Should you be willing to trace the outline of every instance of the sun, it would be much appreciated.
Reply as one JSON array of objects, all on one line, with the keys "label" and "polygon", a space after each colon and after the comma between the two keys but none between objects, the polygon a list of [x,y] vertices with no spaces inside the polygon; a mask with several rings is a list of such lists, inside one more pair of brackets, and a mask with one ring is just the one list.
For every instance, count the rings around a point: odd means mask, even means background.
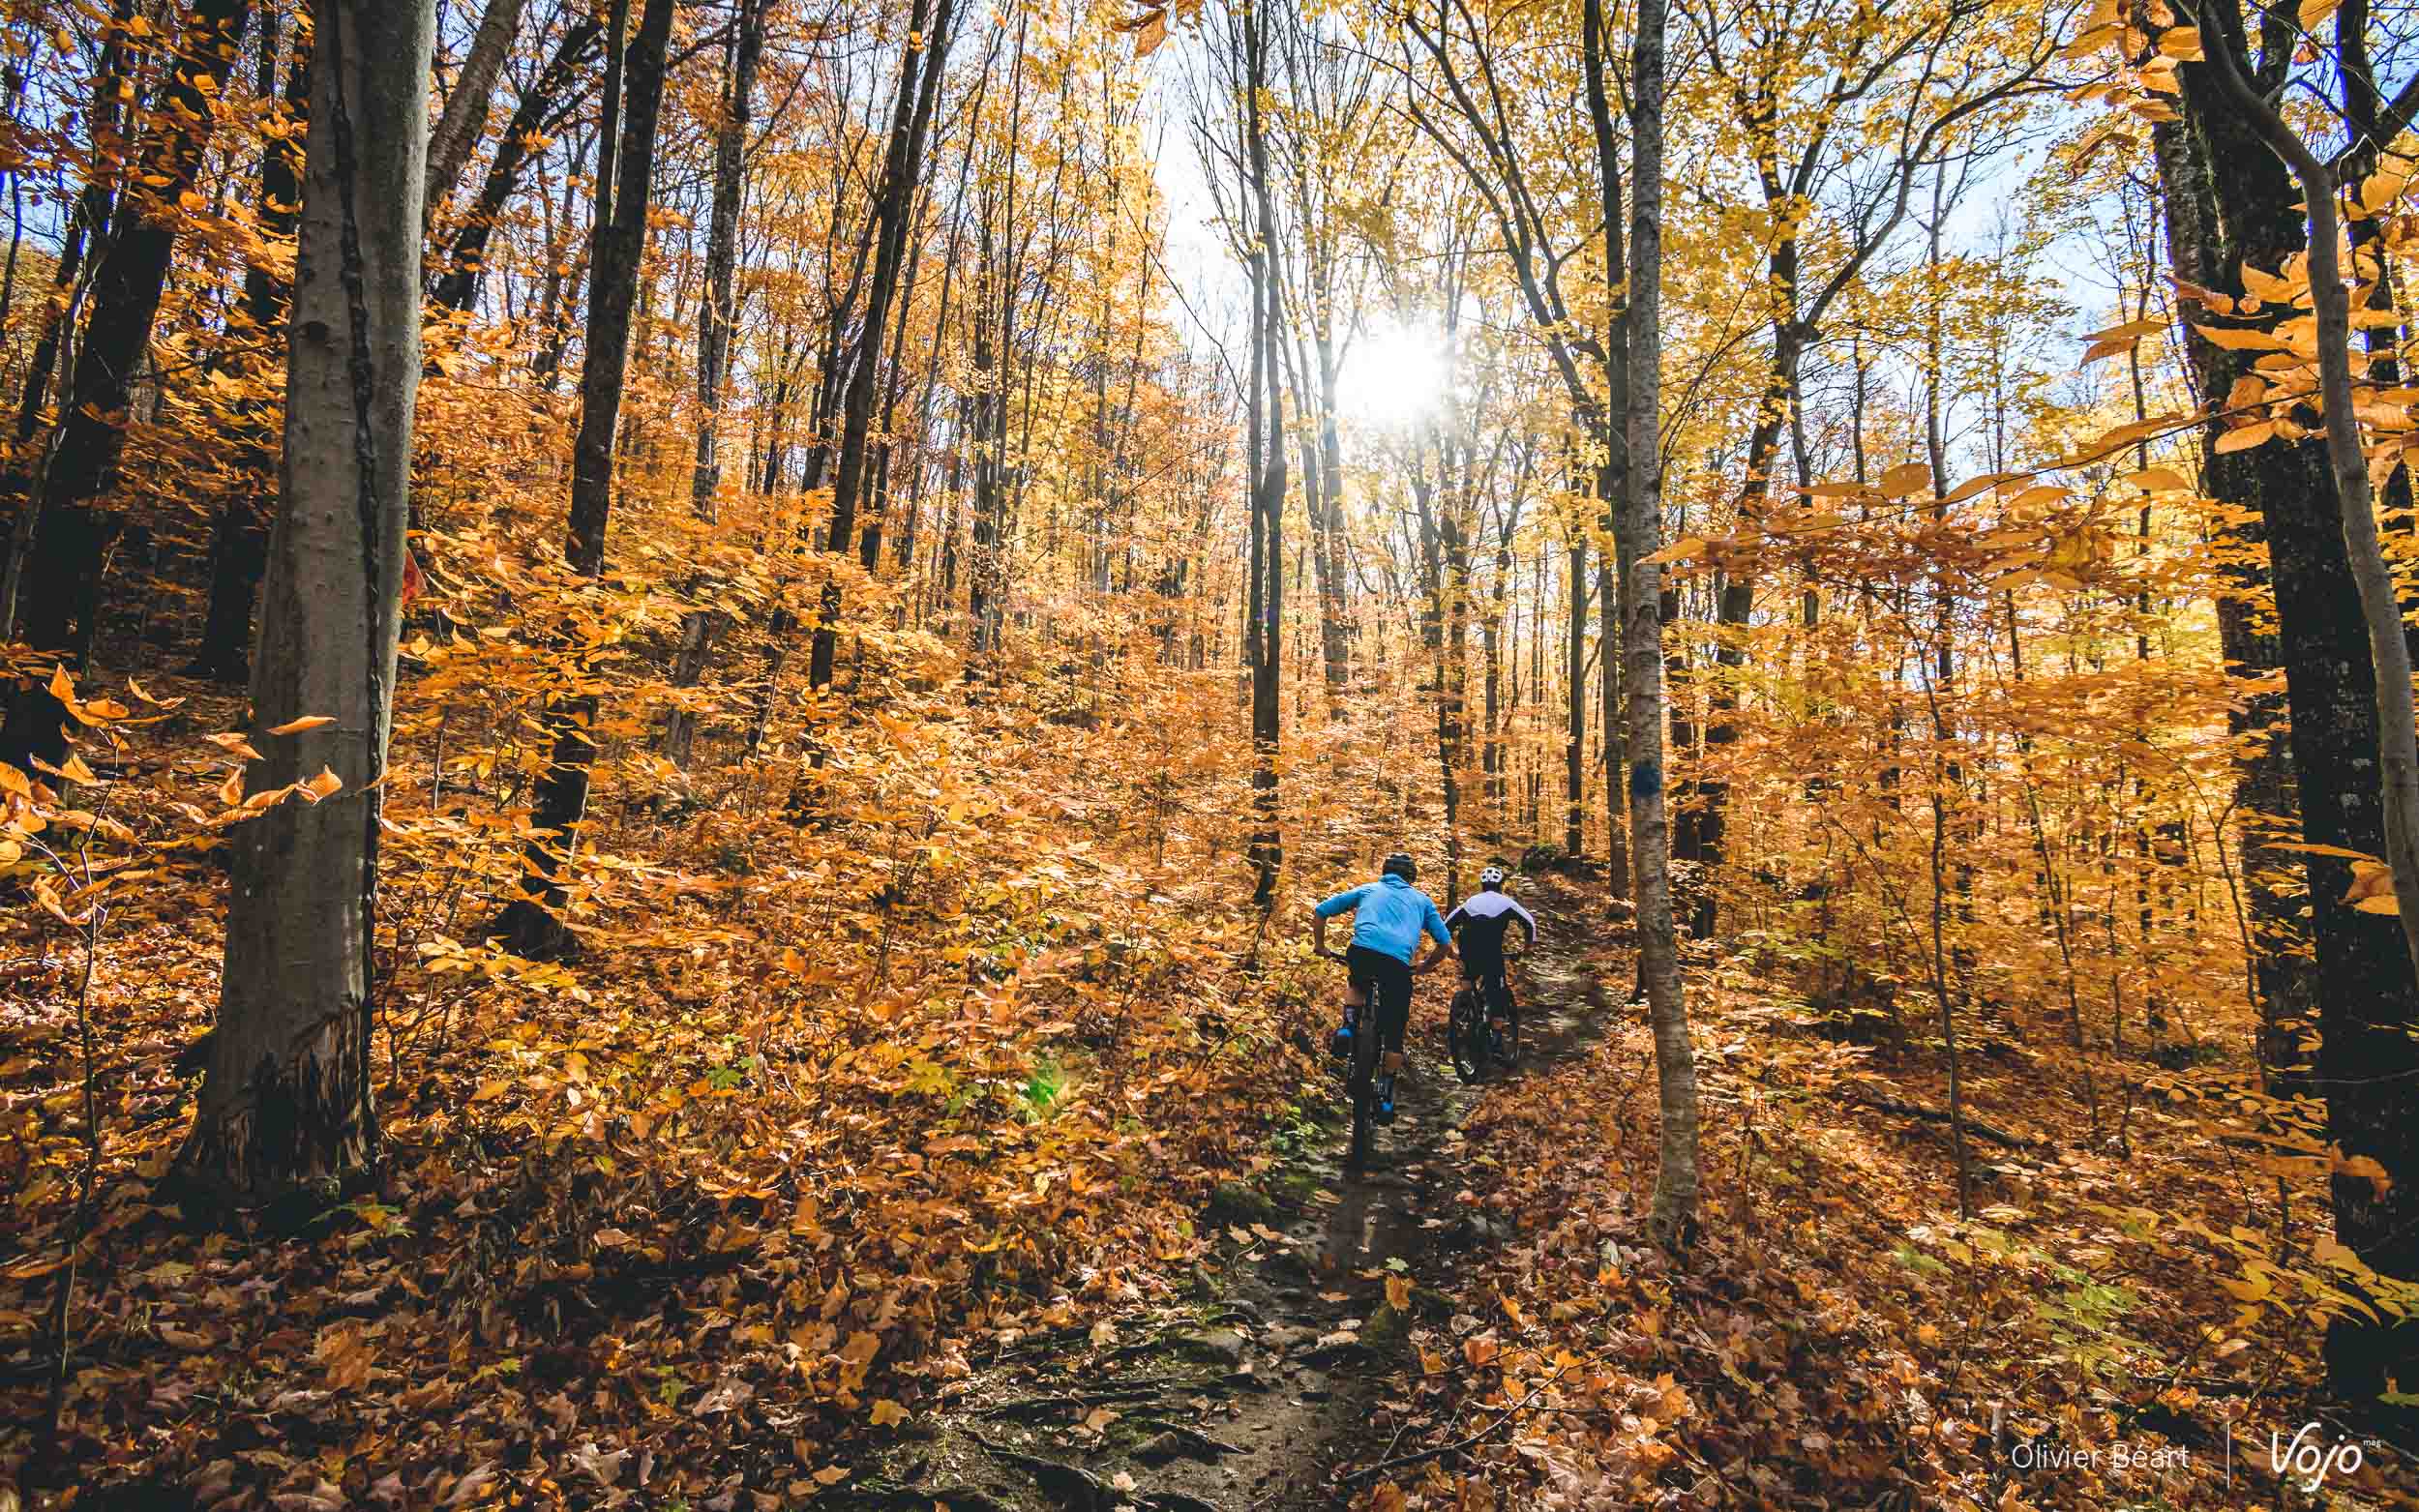
[{"label": "sun", "polygon": [[1390,320],[1366,330],[1348,351],[1339,378],[1340,407],[1348,417],[1378,427],[1391,429],[1410,425],[1433,409],[1443,396],[1448,377],[1448,365],[1440,341],[1432,331]]}]

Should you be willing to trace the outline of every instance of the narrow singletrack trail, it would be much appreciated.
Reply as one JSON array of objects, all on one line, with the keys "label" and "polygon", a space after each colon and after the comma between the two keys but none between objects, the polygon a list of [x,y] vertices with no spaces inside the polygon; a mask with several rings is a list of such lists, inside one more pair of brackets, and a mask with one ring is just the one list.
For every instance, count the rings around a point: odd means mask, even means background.
[{"label": "narrow singletrack trail", "polygon": [[[1490,1089],[1572,1055],[1602,1033],[1617,988],[1583,965],[1577,936],[1605,928],[1575,893],[1556,886],[1544,900],[1548,930],[1514,977],[1523,1011],[1521,1068],[1463,1086],[1444,1054],[1445,1009],[1457,981],[1449,966],[1420,980],[1393,1125],[1380,1129],[1366,1171],[1345,1171],[1346,1134],[1340,1127],[1253,1189],[1224,1191],[1200,1221],[1216,1253],[1199,1266],[1190,1303],[1120,1319],[1113,1329],[1015,1352],[983,1368],[877,1470],[840,1489],[864,1504],[944,1505],[956,1512],[1147,1509],[1162,1512],[1284,1512],[1342,1505],[1360,1485],[1341,1477],[1419,1445],[1404,1441],[1408,1408],[1396,1398],[1414,1363],[1407,1334],[1414,1323],[1447,1325],[1454,1310],[1452,1280],[1504,1235],[1461,1198],[1469,1166],[1488,1158],[1462,1127]],[[1389,1277],[1413,1284],[1407,1310],[1388,1305]]]}]

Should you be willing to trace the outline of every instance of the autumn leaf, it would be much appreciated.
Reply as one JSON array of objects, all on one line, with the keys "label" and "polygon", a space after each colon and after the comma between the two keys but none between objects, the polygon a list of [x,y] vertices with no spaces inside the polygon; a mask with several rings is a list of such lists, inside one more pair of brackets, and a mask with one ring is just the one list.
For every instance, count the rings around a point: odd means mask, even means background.
[{"label": "autumn leaf", "polygon": [[2194,329],[2214,344],[2230,349],[2256,351],[2289,351],[2291,347],[2287,341],[2267,331],[2231,327],[2214,327],[2195,324]]},{"label": "autumn leaf", "polygon": [[2380,1162],[2369,1155],[2345,1156],[2337,1151],[2332,1169],[2338,1176],[2369,1182],[2375,1200],[2384,1201],[2393,1183],[2392,1176]]},{"label": "autumn leaf", "polygon": [[2391,869],[2385,863],[2365,859],[2356,859],[2351,862],[2352,881],[2341,901],[2353,906],[2357,911],[2378,914],[2397,914],[2399,910]]},{"label": "autumn leaf", "polygon": [[2224,455],[2250,450],[2268,440],[2276,432],[2275,423],[2263,421],[2226,430],[2214,443],[2213,450],[2216,454]]},{"label": "autumn leaf", "polygon": [[1880,490],[1887,498],[1906,498],[1927,491],[1932,486],[1932,474],[1928,464],[1910,462],[1892,467],[1884,472],[1880,481]]},{"label": "autumn leaf", "polygon": [[298,718],[269,728],[266,733],[273,735],[286,735],[322,727],[337,723],[332,716],[313,715]]}]

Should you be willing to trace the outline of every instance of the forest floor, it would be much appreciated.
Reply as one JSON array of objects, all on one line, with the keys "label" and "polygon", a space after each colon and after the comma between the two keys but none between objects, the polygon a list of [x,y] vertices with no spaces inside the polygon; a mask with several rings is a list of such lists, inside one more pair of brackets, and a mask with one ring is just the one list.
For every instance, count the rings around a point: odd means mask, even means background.
[{"label": "forest floor", "polygon": [[[113,916],[91,977],[96,1060],[85,1059],[75,1007],[87,962],[72,934],[13,935],[0,1009],[0,1505],[173,1509],[481,1507],[1135,1509],[1770,1507],[2037,1509],[2419,1506],[2408,1462],[2328,1404],[2316,1352],[2330,1242],[2310,1175],[2258,1152],[2232,1108],[2247,1073],[2217,1028],[2076,1058],[2056,1016],[1979,1001],[1960,1010],[1973,1210],[1961,1218],[1938,1017],[1914,996],[1849,1021],[1809,1007],[1795,964],[1742,934],[1686,950],[1704,1125],[1700,1231],[1677,1260],[1644,1241],[1657,1163],[1657,1082],[1625,929],[1605,919],[1600,881],[1542,875],[1516,880],[1547,933],[1516,980],[1530,1018],[1522,1068],[1464,1089],[1441,1056],[1446,979],[1422,986],[1400,1115],[1363,1176],[1341,1170],[1336,1078],[1314,1048],[1334,1015],[1335,973],[1244,917],[1216,875],[1134,869],[1120,801],[1064,731],[1006,707],[905,730],[920,757],[965,744],[1046,798],[1011,811],[976,793],[916,799],[1018,932],[1005,945],[936,917],[911,979],[881,992],[791,957],[835,934],[829,876],[756,858],[771,823],[743,810],[625,839],[713,860],[644,918],[601,931],[577,971],[516,975],[389,1015],[381,1185],[293,1234],[198,1225],[155,1198],[191,1103],[175,1062],[215,998],[217,878],[189,852],[158,848],[164,878]],[[105,795],[140,818],[211,776],[170,742],[232,721],[221,707],[130,754]],[[444,952],[408,911],[458,907],[454,871],[398,871],[398,935]],[[75,1192],[87,1063],[105,1136],[86,1228]],[[45,1436],[62,1291],[75,1299],[58,1441]],[[850,950],[885,961],[887,917],[873,904]],[[1097,898],[1150,900],[1111,918]]]},{"label": "forest floor", "polygon": [[[1414,1333],[1473,1334],[1484,1325],[1461,1310],[1459,1276],[1508,1230],[1478,1207],[1472,1171],[1498,1163],[1464,1128],[1487,1088],[1460,1084],[1444,1053],[1441,1003],[1453,982],[1448,973],[1424,979],[1393,1125],[1382,1131],[1365,1171],[1347,1170],[1345,1130],[1324,1122],[1256,1183],[1221,1187],[1202,1218],[1213,1253],[1194,1262],[1185,1300],[1014,1345],[944,1393],[944,1405],[855,1484],[859,1494],[963,1512],[1131,1506],[1162,1512],[1331,1508],[1434,1450],[1407,1440],[1427,1415],[1413,1405],[1419,1365]],[[1549,946],[1525,964],[1522,1066],[1546,1067],[1568,1061],[1606,1026],[1604,986],[1568,947]]]}]

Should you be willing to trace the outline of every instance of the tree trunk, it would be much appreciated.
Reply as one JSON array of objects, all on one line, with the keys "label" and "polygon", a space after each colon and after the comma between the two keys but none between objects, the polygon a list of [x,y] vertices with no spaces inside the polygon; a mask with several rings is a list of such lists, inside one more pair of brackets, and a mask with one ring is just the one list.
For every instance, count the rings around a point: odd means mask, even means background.
[{"label": "tree trunk", "polygon": [[[2346,525],[2323,448],[2305,442],[2256,447],[2254,471],[2272,569],[2291,719],[2292,752],[2306,843],[2376,854],[2386,852],[2386,826],[2379,784],[2379,688],[2359,589],[2344,539]],[[2314,1082],[2327,1098],[2330,1136],[2347,1156],[2374,1158],[2389,1176],[2384,1192],[2365,1178],[2340,1173],[2333,1179],[2338,1238],[2381,1274],[2419,1276],[2419,1119],[2409,1118],[2404,1088],[2419,1068],[2419,1045],[2409,1030],[2419,1019],[2419,993],[2401,921],[2357,911],[2343,902],[2352,878],[2341,856],[2307,853],[2322,1044]],[[2218,268],[2229,281],[2244,262],[2273,271],[2291,253],[2311,251],[2299,189],[2211,62],[2187,62],[2178,69],[2188,122],[2209,174],[2223,242]],[[2326,1352],[2332,1388],[2344,1398],[2372,1404],[2391,1380],[2419,1380],[2419,1336],[2345,1315],[2329,1325]],[[2203,0],[2204,49],[2225,48],[2236,69],[2252,74],[2237,8]],[[2288,65],[2286,47],[2261,60],[2254,87],[2264,88]],[[2400,691],[2402,718],[2409,719],[2408,686]]]},{"label": "tree trunk", "polygon": [[[0,475],[0,501],[10,510],[6,551],[0,551],[0,640],[13,639],[24,560],[38,514],[31,499],[35,474],[27,454],[40,425],[61,351],[73,335],[75,287],[87,249],[102,245],[116,202],[113,172],[95,171],[87,177],[70,213],[53,273],[49,302],[30,357],[12,434],[14,443],[5,475]],[[98,147],[115,146],[125,58],[123,40],[136,0],[116,0],[111,16],[112,24],[101,52],[85,117],[88,139]]]},{"label": "tree trunk", "polygon": [[[144,152],[140,185],[119,205],[109,244],[94,272],[90,315],[60,418],[48,441],[31,509],[31,539],[11,556],[0,603],[15,605],[15,637],[63,661],[81,659],[95,632],[106,556],[123,521],[98,505],[115,482],[134,380],[150,340],[173,252],[180,196],[194,184],[250,10],[249,0],[196,0],[179,35],[179,53],[165,96],[162,129]],[[22,768],[36,756],[54,763],[64,756],[63,708],[39,677],[16,690],[0,731],[0,760]]]},{"label": "tree trunk", "polygon": [[[721,412],[735,316],[734,290],[743,185],[743,159],[756,76],[762,47],[766,0],[740,0],[728,57],[726,94],[716,131],[715,170],[705,268],[705,287],[700,310],[697,385],[700,418],[691,484],[692,510],[701,520],[715,520],[721,481]],[[702,676],[719,619],[714,610],[695,608],[684,617],[681,644],[672,679],[674,688],[693,687]],[[696,719],[688,710],[676,708],[669,715],[663,737],[665,754],[684,769],[690,758]]]},{"label": "tree trunk", "polygon": [[1589,609],[1588,544],[1585,524],[1575,518],[1569,523],[1568,613],[1566,654],[1567,709],[1565,750],[1565,822],[1564,850],[1573,860],[1585,853],[1584,756],[1587,699],[1584,655]]},{"label": "tree trunk", "polygon": [[[254,480],[266,480],[274,461],[268,430],[256,404],[247,404],[243,421],[246,435],[236,467],[238,483],[223,502],[213,531],[205,621],[194,659],[184,675],[232,683],[248,682],[254,602],[266,568],[270,520],[265,489],[254,489]],[[285,95],[290,133],[270,143],[262,158],[256,218],[263,234],[280,238],[295,234],[302,188],[301,144],[290,131],[308,121],[309,54],[300,47],[288,68]],[[242,311],[252,338],[264,343],[283,331],[290,290],[284,279],[263,262],[247,267]],[[273,19],[264,19],[262,50],[263,94],[267,94],[275,61]],[[267,360],[257,356],[242,360],[245,368],[259,369]]]},{"label": "tree trunk", "polygon": [[[432,293],[434,304],[451,311],[466,313],[477,305],[486,250],[494,227],[530,157],[530,141],[552,133],[585,99],[584,72],[587,55],[604,36],[605,27],[590,17],[569,26],[537,78],[522,96],[498,144],[479,193],[464,215],[444,253],[444,267]],[[541,365],[541,376],[551,378],[552,365]]]},{"label": "tree trunk", "polygon": [[1281,737],[1280,682],[1283,617],[1283,516],[1288,484],[1278,343],[1283,340],[1281,272],[1275,234],[1269,150],[1260,103],[1268,84],[1267,16],[1255,8],[1242,15],[1245,168],[1254,222],[1251,432],[1258,470],[1252,485],[1250,563],[1245,647],[1251,673],[1251,722],[1255,757],[1252,781],[1256,827],[1250,847],[1257,875],[1255,904],[1265,910],[1274,905],[1282,865],[1277,761]]},{"label": "tree trunk", "polygon": [[[420,247],[433,0],[317,0],[304,200],[288,349],[283,504],[272,538],[260,645],[253,675],[254,743],[265,756],[247,767],[247,792],[260,794],[329,772],[343,785],[314,802],[296,794],[236,826],[223,993],[195,1119],[174,1168],[178,1185],[205,1199],[243,1204],[289,1201],[314,1213],[374,1161],[379,1140],[369,1082],[377,841],[399,624],[413,409],[420,376]],[[285,736],[271,729],[305,715],[334,722]]]},{"label": "tree trunk", "polygon": [[1647,989],[1658,1079],[1661,1133],[1657,1178],[1649,1230],[1667,1248],[1686,1244],[1695,1226],[1698,1186],[1698,1102],[1691,1046],[1677,960],[1668,874],[1668,835],[1662,772],[1660,568],[1650,559],[1660,548],[1659,367],[1665,0],[1639,0],[1632,66],[1632,207],[1628,334],[1629,358],[1628,479],[1620,543],[1628,585],[1627,653],[1632,859],[1636,879],[1640,972]]},{"label": "tree trunk", "polygon": [[[873,207],[875,260],[858,335],[848,361],[826,550],[837,558],[852,547],[859,497],[863,488],[877,380],[913,215],[925,146],[948,55],[954,0],[940,0],[928,13],[927,0],[914,0],[907,27],[919,40],[904,49],[883,172]],[[833,670],[841,592],[837,576],[827,579],[811,653],[810,685],[818,690],[829,684]]]},{"label": "tree trunk", "polygon": [[494,85],[519,30],[526,0],[489,0],[472,45],[431,136],[426,175],[424,213],[433,219],[453,193],[488,120]]},{"label": "tree trunk", "polygon": [[[648,0],[623,61],[627,97],[619,112],[618,181],[610,203],[610,218],[593,228],[586,351],[582,374],[581,420],[575,439],[565,557],[575,572],[594,578],[602,574],[612,493],[616,434],[627,369],[632,320],[645,243],[646,220],[674,0]],[[495,928],[520,954],[542,957],[563,954],[573,943],[559,914],[588,801],[596,698],[586,695],[553,699],[548,721],[553,744],[551,765],[538,783],[533,822],[537,834],[525,854],[534,893],[510,903]]]},{"label": "tree trunk", "polygon": [[[2242,823],[2238,844],[2252,936],[2252,984],[2257,999],[2259,1062],[2267,1090],[2282,1097],[2312,1091],[2301,1041],[2318,1023],[2318,967],[2302,920],[2304,891],[2280,880],[2306,872],[2303,857],[2277,845],[2298,815],[2285,694],[2255,691],[2239,696],[2229,715],[2229,733],[2237,743],[2234,805],[2243,815],[2269,816]],[[2219,214],[2205,146],[2180,122],[2157,126],[2154,143],[2166,212],[2169,262],[2174,277],[2191,285],[2221,291],[2241,286],[2219,243]],[[2277,442],[2252,451],[2219,454],[2213,449],[2225,427],[2214,418],[2201,427],[2200,476],[2210,495],[2255,510],[2270,489],[2323,487],[2323,478],[2312,474],[2314,447]],[[2270,574],[2258,565],[2230,568],[2236,590],[2216,604],[2222,655],[2230,675],[2251,682],[2269,682],[2285,665],[2279,636],[2261,625]],[[2252,371],[2255,353],[2229,351],[2196,333],[2186,319],[2181,343],[2204,403],[2221,401],[2238,379]],[[2237,542],[2264,548],[2265,523],[2255,519],[2229,532]]]}]

